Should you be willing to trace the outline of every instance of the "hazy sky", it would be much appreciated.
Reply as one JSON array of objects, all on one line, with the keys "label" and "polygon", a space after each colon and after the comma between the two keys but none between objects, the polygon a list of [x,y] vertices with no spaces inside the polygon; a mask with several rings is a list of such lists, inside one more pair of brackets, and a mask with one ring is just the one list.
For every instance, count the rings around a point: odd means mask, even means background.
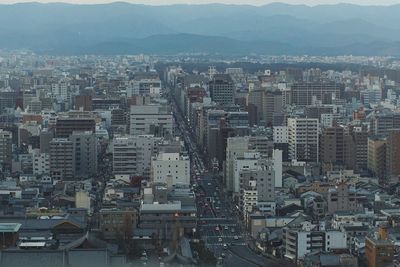
[{"label": "hazy sky", "polygon": [[[267,4],[273,2],[283,2],[293,4],[304,4],[308,5],[329,4],[333,4],[341,2],[364,5],[385,5],[400,4],[400,0],[280,0],[282,1],[276,0],[121,0],[127,2],[145,4],[157,5],[180,4],[184,3],[195,4],[217,3],[234,4],[243,4],[260,5]],[[39,0],[36,2],[60,2],[77,3],[75,4],[82,3],[89,4],[115,2],[111,0],[44,0]],[[24,1],[16,0],[0,0],[0,3],[8,3],[27,2],[31,2],[36,0],[28,0]]]}]

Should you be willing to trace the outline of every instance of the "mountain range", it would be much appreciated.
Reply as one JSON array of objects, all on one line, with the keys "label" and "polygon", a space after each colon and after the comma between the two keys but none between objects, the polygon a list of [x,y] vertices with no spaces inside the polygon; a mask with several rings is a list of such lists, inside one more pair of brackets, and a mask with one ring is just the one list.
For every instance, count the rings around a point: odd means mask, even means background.
[{"label": "mountain range", "polygon": [[0,49],[28,49],[39,53],[69,55],[90,54],[127,54],[150,53],[156,54],[201,53],[235,55],[261,54],[276,55],[341,55],[345,54],[362,55],[379,55],[400,56],[400,5],[386,6],[361,6],[346,4],[310,6],[277,3],[260,6],[211,4],[203,5],[181,5],[151,6],[117,2],[109,4],[79,5],[60,3],[26,3],[7,5],[0,5]]}]

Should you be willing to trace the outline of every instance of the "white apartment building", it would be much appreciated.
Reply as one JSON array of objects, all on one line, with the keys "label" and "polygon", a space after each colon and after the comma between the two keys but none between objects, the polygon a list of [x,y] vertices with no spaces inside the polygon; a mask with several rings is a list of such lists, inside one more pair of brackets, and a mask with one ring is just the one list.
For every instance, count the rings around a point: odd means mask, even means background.
[{"label": "white apartment building", "polygon": [[273,129],[273,139],[274,143],[288,143],[288,127],[286,126],[274,126]]},{"label": "white apartment building", "polygon": [[318,119],[304,118],[288,118],[288,132],[289,154],[290,159],[299,161],[312,162],[319,162],[319,124]]},{"label": "white apartment building", "polygon": [[179,153],[168,153],[160,152],[157,156],[152,158],[151,164],[152,172],[151,171],[152,178],[151,180],[155,183],[165,183],[169,187],[178,184],[183,184],[190,185],[190,161],[188,156],[185,156]]},{"label": "white apartment building", "polygon": [[259,169],[259,165],[260,154],[257,152],[245,152],[243,156],[241,157],[237,157],[233,162],[233,193],[237,195],[240,191],[240,175],[242,171],[258,170]]},{"label": "white apartment building", "polygon": [[159,142],[161,142],[161,138],[154,137],[153,135],[139,135],[137,136],[131,136],[115,137],[113,140],[113,173],[115,174],[138,175],[149,179],[150,175],[151,159],[154,154],[157,151]]},{"label": "white apartment building", "polygon": [[173,134],[173,117],[172,113],[168,111],[166,107],[159,105],[145,105],[143,106],[131,106],[130,113],[130,134],[133,135],[154,134],[156,136],[165,136],[169,134]]},{"label": "white apartment building", "polygon": [[49,175],[50,173],[50,155],[47,153],[40,153],[40,150],[38,149],[34,149],[32,152],[33,159],[32,162],[33,166],[32,167],[34,176],[35,175]]}]

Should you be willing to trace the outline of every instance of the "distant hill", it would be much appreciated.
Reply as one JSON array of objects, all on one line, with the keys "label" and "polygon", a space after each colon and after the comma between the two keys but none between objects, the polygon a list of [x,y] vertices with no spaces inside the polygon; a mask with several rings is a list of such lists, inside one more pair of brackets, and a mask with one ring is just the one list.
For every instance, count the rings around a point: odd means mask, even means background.
[{"label": "distant hill", "polygon": [[343,54],[364,55],[400,55],[400,5],[389,6],[360,6],[344,4],[310,7],[302,5],[272,4],[259,7],[244,5],[225,5],[219,4],[193,5],[149,6],[117,2],[112,4],[92,5],[76,5],[60,3],[47,4],[27,3],[8,5],[0,5],[0,48],[17,49],[21,48],[30,49],[40,53],[63,54],[115,54],[150,53],[169,54],[183,52],[198,52],[228,54],[282,54],[339,55]]}]

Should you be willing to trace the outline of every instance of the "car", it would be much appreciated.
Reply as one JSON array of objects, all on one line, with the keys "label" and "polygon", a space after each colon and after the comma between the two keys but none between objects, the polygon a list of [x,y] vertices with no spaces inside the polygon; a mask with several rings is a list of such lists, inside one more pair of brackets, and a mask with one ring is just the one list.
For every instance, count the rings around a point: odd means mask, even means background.
[{"label": "car", "polygon": [[221,230],[220,229],[218,226],[214,229],[217,231]]},{"label": "car", "polygon": [[238,240],[239,239],[237,235],[235,235],[234,238],[234,240]]},{"label": "car", "polygon": [[228,246],[225,242],[223,245],[223,249],[225,250],[228,249]]},{"label": "car", "polygon": [[231,228],[231,233],[235,233],[235,229],[233,228]]},{"label": "car", "polygon": [[225,256],[225,253],[221,253],[221,257],[224,258],[225,258],[226,254]]},{"label": "car", "polygon": [[[221,237],[219,237],[218,240],[218,242],[222,242],[223,241]],[[226,245],[225,243],[224,245]]]},{"label": "car", "polygon": [[225,226],[224,229],[227,230],[228,230],[228,226]]}]

